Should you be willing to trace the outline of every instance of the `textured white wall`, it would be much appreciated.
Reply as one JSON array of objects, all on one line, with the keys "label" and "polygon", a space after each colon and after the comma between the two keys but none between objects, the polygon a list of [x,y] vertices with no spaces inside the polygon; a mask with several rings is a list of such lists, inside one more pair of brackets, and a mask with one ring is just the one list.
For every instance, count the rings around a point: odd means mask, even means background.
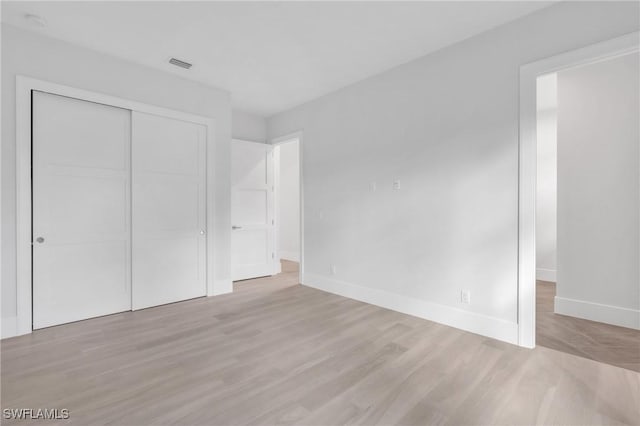
[{"label": "textured white wall", "polygon": [[2,163],[2,269],[1,274],[2,318],[13,318],[16,313],[16,198],[15,91],[16,75],[23,75],[52,82],[186,112],[215,118],[216,162],[214,166],[216,186],[209,191],[215,198],[215,279],[230,282],[230,173],[229,168],[231,121],[230,97],[227,92],[189,81],[167,73],[131,63],[70,44],[27,32],[2,24]]},{"label": "textured white wall", "polygon": [[279,155],[278,215],[279,220],[278,231],[278,249],[281,257],[288,260],[299,261],[300,247],[300,210],[299,145],[297,141],[278,145]]},{"label": "textured white wall", "polygon": [[557,74],[553,73],[537,78],[537,172],[536,195],[536,257],[537,279],[556,282],[556,271],[557,205],[556,201],[557,197]]},{"label": "textured white wall", "polygon": [[[562,2],[528,16],[269,118],[267,127],[271,138],[303,130],[305,280],[317,286],[429,317],[484,334],[512,341],[517,322],[517,265],[519,70],[521,65],[638,30],[640,22],[639,4],[634,2]],[[461,304],[460,289],[471,291],[471,304]],[[400,179],[401,190],[392,190],[393,180]],[[376,182],[377,190],[371,191],[371,182]]]},{"label": "textured white wall", "polygon": [[558,260],[556,312],[640,329],[640,74],[639,57],[637,53],[610,60],[558,72]]}]

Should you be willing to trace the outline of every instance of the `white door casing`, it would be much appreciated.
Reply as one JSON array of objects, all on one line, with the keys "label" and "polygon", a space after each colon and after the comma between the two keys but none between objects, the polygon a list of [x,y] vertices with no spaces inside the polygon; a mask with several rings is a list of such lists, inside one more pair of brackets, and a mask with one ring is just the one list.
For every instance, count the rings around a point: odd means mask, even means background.
[{"label": "white door casing", "polygon": [[536,250],[535,229],[537,140],[536,129],[536,83],[539,76],[569,68],[596,62],[639,51],[639,32],[629,34],[543,59],[520,67],[519,149],[519,180],[518,239],[518,345],[529,348],[535,347],[536,325]]},{"label": "white door casing", "polygon": [[130,254],[130,129],[131,111],[71,98],[33,91],[33,296],[33,329],[124,311],[131,309]]},{"label": "white door casing", "polygon": [[240,280],[276,274],[274,211],[274,181],[273,152],[272,145],[238,140],[232,141],[231,185],[232,250],[231,254],[232,280]]},{"label": "white door casing", "polygon": [[132,273],[133,279],[132,306],[134,310],[203,296],[207,295],[206,179],[206,128],[199,124],[134,111],[132,115],[132,218],[133,228],[132,251]]}]

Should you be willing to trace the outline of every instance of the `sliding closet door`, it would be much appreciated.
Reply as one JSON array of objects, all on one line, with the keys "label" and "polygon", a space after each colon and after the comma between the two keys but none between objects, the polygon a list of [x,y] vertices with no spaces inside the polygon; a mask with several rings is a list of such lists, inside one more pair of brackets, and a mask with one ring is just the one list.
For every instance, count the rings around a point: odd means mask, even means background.
[{"label": "sliding closet door", "polygon": [[41,92],[33,92],[33,158],[33,329],[124,311],[131,309],[130,262],[130,129],[131,111]]},{"label": "sliding closet door", "polygon": [[132,210],[133,238],[132,245],[133,309],[138,309],[207,295],[206,293],[206,128],[201,125],[133,111],[132,136]]}]

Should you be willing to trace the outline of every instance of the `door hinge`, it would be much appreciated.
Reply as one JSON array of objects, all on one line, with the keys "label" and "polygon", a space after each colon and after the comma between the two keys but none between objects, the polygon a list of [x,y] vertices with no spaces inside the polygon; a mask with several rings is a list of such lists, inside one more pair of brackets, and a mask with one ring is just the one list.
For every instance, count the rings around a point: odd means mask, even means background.
[{"label": "door hinge", "polygon": [[272,221],[272,225],[276,224],[275,223],[273,218]]},{"label": "door hinge", "polygon": [[273,251],[272,253],[272,259],[276,258],[275,257],[275,253]]}]

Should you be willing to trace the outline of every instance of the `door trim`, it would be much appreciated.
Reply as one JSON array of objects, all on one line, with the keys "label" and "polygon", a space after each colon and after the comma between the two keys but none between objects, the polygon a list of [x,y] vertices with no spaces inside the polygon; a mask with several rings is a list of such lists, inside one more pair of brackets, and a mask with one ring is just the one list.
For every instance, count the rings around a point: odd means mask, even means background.
[{"label": "door trim", "polygon": [[[16,286],[17,312],[14,332],[3,328],[6,333],[2,338],[31,333],[32,329],[32,183],[31,174],[32,104],[32,91],[38,91],[150,114],[201,124],[207,128],[206,184],[209,190],[214,187],[215,119],[164,108],[100,93],[94,92],[18,75],[16,79],[16,244],[16,261],[17,273]],[[207,190],[206,213],[207,235],[207,260],[206,264],[207,278],[207,296],[226,292],[226,289],[219,289],[215,287],[214,258],[214,247],[215,211],[214,198]]]},{"label": "door trim", "polygon": [[[300,227],[299,234],[300,238],[299,249],[299,283],[304,284],[304,214],[304,183],[303,140],[303,130],[299,130],[279,137],[271,138],[269,143],[274,146],[289,142],[294,139],[298,140],[299,172],[299,197]],[[278,241],[278,237],[276,234],[276,241]]]},{"label": "door trim", "polygon": [[537,145],[536,124],[536,81],[539,76],[569,68],[606,60],[639,51],[640,32],[634,32],[623,36],[543,59],[520,67],[519,153],[518,245],[518,345],[529,348],[535,347],[536,324],[536,279],[535,226]]}]

